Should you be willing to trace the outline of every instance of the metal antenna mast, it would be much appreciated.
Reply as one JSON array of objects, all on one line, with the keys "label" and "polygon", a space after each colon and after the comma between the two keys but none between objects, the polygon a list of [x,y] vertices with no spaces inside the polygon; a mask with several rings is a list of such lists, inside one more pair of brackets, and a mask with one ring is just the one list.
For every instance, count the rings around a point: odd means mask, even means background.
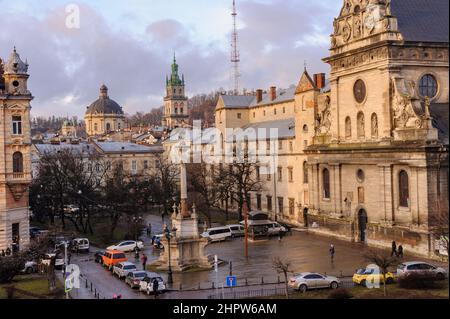
[{"label": "metal antenna mast", "polygon": [[231,57],[231,61],[233,69],[234,92],[235,95],[239,94],[239,82],[241,75],[239,69],[240,58],[240,54],[238,48],[238,42],[237,21],[237,17],[236,2],[237,1],[233,0],[233,13],[232,11],[233,23],[232,41],[231,50],[232,48]]}]

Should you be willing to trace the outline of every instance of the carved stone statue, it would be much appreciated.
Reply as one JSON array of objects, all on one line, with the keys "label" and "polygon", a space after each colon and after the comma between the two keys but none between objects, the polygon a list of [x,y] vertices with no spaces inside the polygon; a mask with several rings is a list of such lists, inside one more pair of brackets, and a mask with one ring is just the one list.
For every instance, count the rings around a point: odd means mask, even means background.
[{"label": "carved stone statue", "polygon": [[376,114],[373,114],[371,120],[371,132],[372,138],[378,138],[378,119]]},{"label": "carved stone statue", "polygon": [[328,134],[331,127],[331,119],[330,98],[327,96],[324,106],[323,110],[319,112],[316,116],[316,134]]},{"label": "carved stone statue", "polygon": [[422,128],[423,124],[423,120],[426,112],[415,91],[415,85],[413,81],[407,81],[402,77],[397,77],[393,79],[394,89],[395,90],[393,98],[394,124],[395,128]]}]

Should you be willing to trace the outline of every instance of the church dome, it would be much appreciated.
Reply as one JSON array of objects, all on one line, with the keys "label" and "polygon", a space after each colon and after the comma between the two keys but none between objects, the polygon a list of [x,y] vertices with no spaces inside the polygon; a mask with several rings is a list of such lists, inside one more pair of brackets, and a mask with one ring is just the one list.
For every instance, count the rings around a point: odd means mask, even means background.
[{"label": "church dome", "polygon": [[100,95],[99,99],[94,102],[87,108],[86,115],[105,114],[116,114],[123,115],[124,113],[121,106],[113,100],[109,98],[108,93],[108,88],[103,84],[100,89]]}]

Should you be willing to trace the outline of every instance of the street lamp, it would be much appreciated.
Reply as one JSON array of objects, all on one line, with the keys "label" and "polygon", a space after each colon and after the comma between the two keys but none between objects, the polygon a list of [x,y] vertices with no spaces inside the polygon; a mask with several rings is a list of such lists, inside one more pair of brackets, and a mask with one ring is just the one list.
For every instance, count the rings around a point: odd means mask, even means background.
[{"label": "street lamp", "polygon": [[[166,238],[168,242],[168,284],[173,284],[173,280],[171,262],[171,240],[172,234],[168,226],[166,224],[164,227],[164,231]],[[175,233],[177,229],[174,226],[171,231]]]}]

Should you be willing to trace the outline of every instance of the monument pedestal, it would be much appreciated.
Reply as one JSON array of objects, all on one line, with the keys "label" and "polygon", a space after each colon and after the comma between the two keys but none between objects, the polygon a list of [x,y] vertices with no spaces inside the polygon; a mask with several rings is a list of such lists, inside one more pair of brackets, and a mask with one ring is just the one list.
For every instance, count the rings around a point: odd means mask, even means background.
[{"label": "monument pedestal", "polygon": [[[183,272],[190,269],[207,270],[212,269],[212,263],[204,252],[204,248],[208,243],[207,239],[200,237],[198,230],[198,220],[195,211],[190,217],[184,217],[180,214],[172,216],[172,228],[176,229],[170,241],[170,255],[171,267],[173,272]],[[159,270],[164,271],[168,271],[169,267],[169,242],[166,237],[162,241],[164,249],[158,261],[152,264]]]}]

